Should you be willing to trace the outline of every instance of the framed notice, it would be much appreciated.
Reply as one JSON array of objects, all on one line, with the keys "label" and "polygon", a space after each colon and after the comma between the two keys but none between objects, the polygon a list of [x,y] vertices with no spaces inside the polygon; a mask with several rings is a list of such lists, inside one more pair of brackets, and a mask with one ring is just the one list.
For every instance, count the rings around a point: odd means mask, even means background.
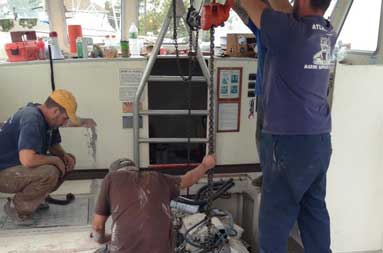
[{"label": "framed notice", "polygon": [[240,103],[236,102],[224,102],[218,104],[218,126],[217,131],[220,132],[237,132],[239,131],[240,123],[239,119],[240,115]]},{"label": "framed notice", "polygon": [[218,89],[217,93],[218,95],[218,99],[240,99],[241,95],[242,70],[242,68],[218,68]]},{"label": "framed notice", "polygon": [[143,74],[143,71],[139,69],[131,69],[123,68],[125,69],[120,69],[119,74],[120,83],[119,92],[120,101],[123,102],[133,102],[136,94],[137,89]]},{"label": "framed notice", "polygon": [[242,75],[242,68],[238,67],[232,68],[218,68],[217,82],[218,115],[217,132],[236,132],[240,131],[240,119],[241,97]]}]

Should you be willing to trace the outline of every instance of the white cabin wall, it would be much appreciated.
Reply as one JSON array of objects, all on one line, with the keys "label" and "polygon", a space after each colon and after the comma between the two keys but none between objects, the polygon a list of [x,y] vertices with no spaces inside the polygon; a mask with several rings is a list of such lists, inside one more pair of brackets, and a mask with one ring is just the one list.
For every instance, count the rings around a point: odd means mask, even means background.
[{"label": "white cabin wall", "polygon": [[[122,129],[122,115],[122,107],[119,97],[119,69],[124,68],[144,69],[146,62],[145,58],[130,58],[125,60],[120,59],[112,60],[106,60],[100,59],[55,61],[54,68],[56,88],[64,88],[73,92],[78,102],[78,116],[83,117],[91,117],[98,123],[97,132],[98,136],[97,147],[97,157],[96,162],[93,161],[88,144],[89,139],[87,130],[83,128],[65,128],[61,130],[64,148],[77,156],[77,169],[107,168],[111,162],[118,158],[124,157],[133,158],[133,137],[131,129]],[[43,102],[51,91],[49,62],[40,62],[4,64],[0,64],[0,121],[4,121],[13,113],[28,102]],[[249,101],[247,96],[248,86],[248,73],[256,73],[256,59],[242,58],[225,58],[216,60],[216,67],[243,67],[242,80],[241,116],[240,132],[217,133],[217,156],[218,164],[250,164],[259,162],[255,142],[256,119],[248,119]],[[148,167],[149,159],[148,144],[140,144],[141,167]],[[148,117],[144,116],[144,129],[140,129],[140,135],[144,138],[148,136]],[[147,101],[144,99],[144,109],[147,109]],[[147,98],[146,90],[143,98]]]},{"label": "white cabin wall", "polygon": [[[240,120],[240,132],[223,132],[217,133],[216,149],[217,151],[217,164],[239,164],[259,163],[258,154],[255,143],[256,119],[256,113],[254,113],[254,119],[248,119],[249,109],[248,86],[248,77],[250,73],[256,73],[257,67],[257,63],[256,59],[246,58],[226,58],[222,59],[217,59],[215,64],[216,68],[223,67],[242,67],[242,86],[241,97]],[[217,75],[215,79],[217,83]]]},{"label": "white cabin wall", "polygon": [[340,252],[376,251],[382,249],[383,217],[383,158],[382,154],[383,148],[383,66],[363,65],[356,66],[338,64],[337,68],[332,111],[333,121],[332,139],[333,143],[333,154],[328,174],[328,188],[327,201],[331,218],[332,242],[333,252]]},{"label": "white cabin wall", "polygon": [[[64,148],[77,156],[77,168],[81,169],[98,168],[107,168],[111,162],[118,158],[124,157],[133,158],[132,129],[122,129],[122,105],[119,99],[119,69],[126,68],[143,69],[146,63],[144,59],[131,59],[127,61],[117,60],[103,61],[105,60],[56,62],[54,66],[56,88],[63,88],[72,91],[78,102],[78,116],[83,117],[89,117],[94,119],[97,124],[96,130],[98,135],[97,146],[97,157],[95,163],[89,151],[87,132],[86,128],[62,128],[61,131]],[[43,103],[51,91],[49,63],[18,64],[8,64],[0,65],[0,121],[4,121],[13,113],[28,102],[36,102]],[[148,166],[148,153],[147,144],[141,144],[142,166]],[[144,128],[141,132],[142,137],[147,137],[147,120],[144,120]]]}]

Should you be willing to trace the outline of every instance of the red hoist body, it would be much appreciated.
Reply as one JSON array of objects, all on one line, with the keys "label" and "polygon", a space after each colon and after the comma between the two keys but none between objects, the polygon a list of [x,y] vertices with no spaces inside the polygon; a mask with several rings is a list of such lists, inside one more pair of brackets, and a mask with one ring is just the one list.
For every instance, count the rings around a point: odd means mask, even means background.
[{"label": "red hoist body", "polygon": [[223,24],[229,17],[230,10],[234,5],[234,0],[227,0],[225,4],[216,3],[216,1],[214,0],[211,3],[204,5],[202,10],[201,17],[201,29],[204,30],[208,30],[213,27],[217,27]]}]

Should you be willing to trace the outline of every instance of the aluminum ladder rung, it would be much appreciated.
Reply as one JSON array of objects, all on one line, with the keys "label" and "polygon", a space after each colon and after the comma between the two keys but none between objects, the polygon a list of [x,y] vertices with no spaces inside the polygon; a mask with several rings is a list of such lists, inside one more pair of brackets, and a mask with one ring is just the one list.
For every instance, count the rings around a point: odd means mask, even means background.
[{"label": "aluminum ladder rung", "polygon": [[[148,110],[144,111],[140,111],[139,114],[142,115],[189,115],[189,110]],[[202,116],[206,116],[208,115],[208,111],[206,110],[191,110],[190,113],[191,115],[196,116],[194,115]]]},{"label": "aluminum ladder rung", "polygon": [[[166,76],[160,75],[162,76],[152,75],[151,77],[150,75],[148,81],[151,82],[183,82],[183,79],[179,76]],[[191,80],[191,82],[207,82],[206,78],[203,76],[193,76]]]},{"label": "aluminum ladder rung", "polygon": [[[188,143],[188,138],[140,138],[139,141],[141,143]],[[190,138],[190,143],[207,143],[209,139],[205,138]]]}]

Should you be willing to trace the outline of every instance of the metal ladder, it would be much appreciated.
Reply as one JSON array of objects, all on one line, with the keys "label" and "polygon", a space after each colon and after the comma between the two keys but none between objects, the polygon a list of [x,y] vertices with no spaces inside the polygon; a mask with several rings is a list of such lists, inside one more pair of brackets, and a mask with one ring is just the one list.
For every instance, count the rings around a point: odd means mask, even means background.
[{"label": "metal ladder", "polygon": [[[189,111],[190,111],[190,115],[208,115],[208,110],[185,110],[155,110],[139,111],[139,102],[144,90],[147,85],[148,81],[165,82],[176,82],[183,81],[181,77],[177,76],[165,76],[151,75],[153,67],[157,59],[159,50],[161,46],[170,23],[173,18],[173,7],[170,6],[159,35],[150,56],[137,89],[133,105],[133,149],[134,161],[139,168],[140,166],[140,151],[139,147],[140,143],[208,143],[208,138],[140,138],[139,133],[139,116],[162,115],[189,115]],[[199,48],[198,47],[196,58],[200,66],[203,76],[195,77],[192,78],[191,82],[199,82],[204,81],[211,85],[210,80],[210,74],[207,65]],[[186,24],[185,11],[185,7],[182,0],[177,0],[176,15],[176,19],[182,19]],[[195,39],[195,35],[193,31],[193,40]],[[215,104],[213,110],[215,114]],[[186,29],[190,28],[186,25]]]}]

